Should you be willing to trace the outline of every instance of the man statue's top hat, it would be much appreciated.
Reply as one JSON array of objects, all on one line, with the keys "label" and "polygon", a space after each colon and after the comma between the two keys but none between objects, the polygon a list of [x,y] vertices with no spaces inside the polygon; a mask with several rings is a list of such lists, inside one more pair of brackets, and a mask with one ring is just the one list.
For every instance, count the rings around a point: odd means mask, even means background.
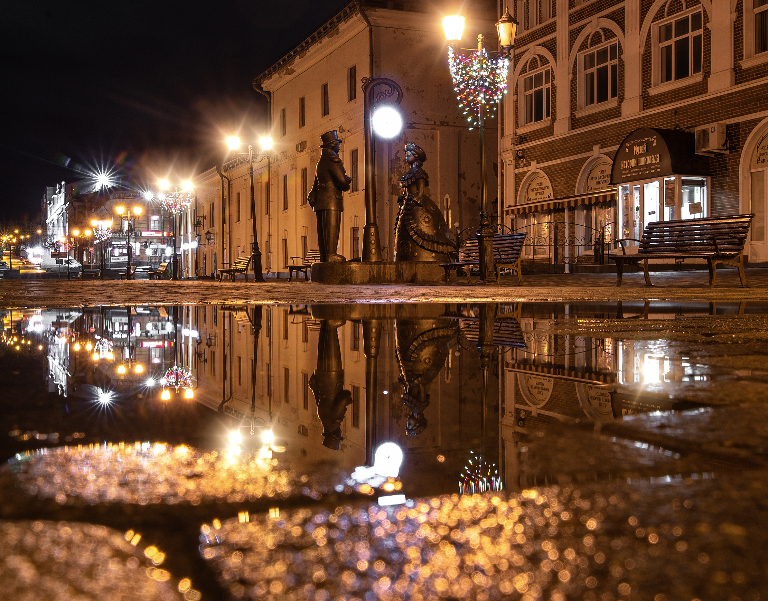
[{"label": "man statue's top hat", "polygon": [[331,130],[321,135],[321,142],[322,140],[321,148],[334,146],[332,145],[337,142],[341,143],[341,140],[338,136],[337,130]]}]

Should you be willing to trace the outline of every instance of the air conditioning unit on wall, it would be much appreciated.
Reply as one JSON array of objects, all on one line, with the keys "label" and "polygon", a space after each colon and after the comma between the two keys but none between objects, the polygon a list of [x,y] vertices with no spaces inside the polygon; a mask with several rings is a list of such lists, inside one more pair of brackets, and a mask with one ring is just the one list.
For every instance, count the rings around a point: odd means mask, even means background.
[{"label": "air conditioning unit on wall", "polygon": [[713,123],[695,128],[695,153],[703,155],[712,156],[717,153],[728,153],[726,131],[726,123]]}]

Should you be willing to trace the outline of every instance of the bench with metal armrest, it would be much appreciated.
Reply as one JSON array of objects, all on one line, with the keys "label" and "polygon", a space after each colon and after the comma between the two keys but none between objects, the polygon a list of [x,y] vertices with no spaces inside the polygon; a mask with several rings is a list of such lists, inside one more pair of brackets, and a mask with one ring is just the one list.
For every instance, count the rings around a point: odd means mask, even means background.
[{"label": "bench with metal armrest", "polygon": [[[495,278],[498,282],[501,268],[508,268],[517,274],[519,283],[523,284],[522,279],[520,262],[524,243],[527,233],[496,234],[493,238],[493,254],[495,269]],[[457,261],[439,264],[445,271],[445,282],[449,283],[450,272],[464,269],[468,282],[471,270],[479,267],[480,261],[478,239],[472,236],[459,248]]]},{"label": "bench with metal armrest", "polygon": [[247,281],[247,270],[250,263],[254,256],[254,255],[238,257],[234,262],[231,267],[222,269],[219,270],[218,275],[219,281],[222,281],[224,274],[230,277],[232,281],[235,281],[236,274],[240,273],[244,273]]},{"label": "bench with metal armrest", "polygon": [[296,273],[298,278],[298,273],[303,273],[305,280],[309,279],[308,274],[310,271],[313,264],[320,261],[320,254],[319,250],[309,250],[305,257],[291,257],[291,259],[293,264],[287,266],[289,273],[289,281],[291,280],[294,273]]}]

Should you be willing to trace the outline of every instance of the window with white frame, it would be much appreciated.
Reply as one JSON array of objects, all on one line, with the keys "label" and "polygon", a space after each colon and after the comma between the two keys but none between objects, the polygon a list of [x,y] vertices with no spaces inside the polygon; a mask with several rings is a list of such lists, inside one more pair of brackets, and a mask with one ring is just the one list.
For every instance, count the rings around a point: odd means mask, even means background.
[{"label": "window with white frame", "polygon": [[669,82],[681,80],[702,72],[703,52],[703,12],[699,10],[683,16],[676,16],[658,25],[659,74],[659,83],[663,84]]},{"label": "window with white frame", "polygon": [[768,0],[743,0],[743,45],[744,59],[740,65],[746,68],[768,61]]},{"label": "window with white frame", "polygon": [[[546,67],[525,75],[522,78],[523,107],[523,124],[527,125],[539,122],[550,118],[551,114],[551,71],[548,65]],[[538,66],[538,60],[535,56],[529,64],[529,69],[534,66]]]},{"label": "window with white frame", "polygon": [[517,17],[519,32],[521,33],[544,23],[553,17],[552,0],[517,0]]},{"label": "window with white frame", "polygon": [[617,97],[618,91],[618,45],[615,40],[606,44],[599,45],[582,54],[582,70],[583,102],[584,106],[591,106],[606,102]]}]

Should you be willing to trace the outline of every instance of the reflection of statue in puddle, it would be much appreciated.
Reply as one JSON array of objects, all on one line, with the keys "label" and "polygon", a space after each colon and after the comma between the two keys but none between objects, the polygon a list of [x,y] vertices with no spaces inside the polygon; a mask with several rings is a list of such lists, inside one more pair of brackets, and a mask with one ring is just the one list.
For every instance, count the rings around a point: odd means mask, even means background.
[{"label": "reflection of statue in puddle", "polygon": [[438,319],[397,319],[396,324],[396,350],[400,371],[399,381],[403,388],[402,401],[410,413],[407,418],[405,431],[410,438],[426,430],[427,420],[424,413],[429,404],[428,387],[442,369],[450,351],[450,341],[455,338],[457,330],[453,325],[443,325],[445,321]]},{"label": "reflection of statue in puddle", "polygon": [[410,166],[409,171],[399,179],[404,192],[398,199],[400,207],[396,222],[395,235],[395,261],[420,261],[441,262],[450,261],[456,254],[456,247],[448,237],[448,227],[441,211],[426,193],[428,182],[428,174],[421,168],[426,159],[426,152],[414,143],[407,143],[405,147],[407,161]]},{"label": "reflection of statue in puddle", "polygon": [[347,407],[352,401],[351,391],[343,389],[344,377],[338,334],[338,328],[345,323],[344,319],[320,319],[320,328],[318,341],[317,366],[309,381],[309,385],[315,397],[318,415],[323,425],[323,445],[334,450],[338,450],[342,439],[341,426],[345,416]]}]

